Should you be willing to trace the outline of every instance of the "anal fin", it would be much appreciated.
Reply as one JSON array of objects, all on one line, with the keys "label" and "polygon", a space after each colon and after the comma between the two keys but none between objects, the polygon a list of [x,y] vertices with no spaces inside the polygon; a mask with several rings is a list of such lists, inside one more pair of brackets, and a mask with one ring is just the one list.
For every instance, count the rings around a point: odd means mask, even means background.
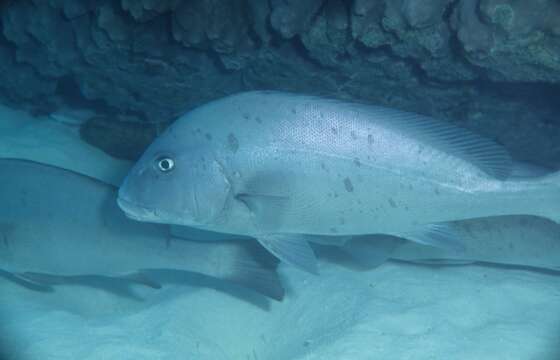
[{"label": "anal fin", "polygon": [[317,260],[313,251],[306,239],[294,234],[267,234],[257,236],[257,239],[262,246],[282,261],[309,273],[314,274],[318,274],[317,264]]},{"label": "anal fin", "polygon": [[392,234],[421,244],[422,244],[455,251],[464,251],[465,247],[455,229],[453,225],[449,223],[436,223],[432,224],[421,225],[409,231],[398,234]]}]

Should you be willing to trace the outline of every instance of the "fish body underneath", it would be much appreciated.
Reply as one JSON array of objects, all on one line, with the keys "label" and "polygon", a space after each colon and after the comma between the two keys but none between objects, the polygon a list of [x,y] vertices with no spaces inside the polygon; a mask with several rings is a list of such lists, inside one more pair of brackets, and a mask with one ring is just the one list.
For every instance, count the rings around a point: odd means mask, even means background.
[{"label": "fish body underneath", "polygon": [[214,243],[190,242],[172,237],[167,226],[136,222],[127,218],[116,205],[116,188],[62,169],[27,161],[2,159],[0,165],[11,171],[4,174],[0,180],[0,200],[4,206],[0,209],[0,268],[29,278],[35,273],[64,276],[96,275],[125,278],[147,283],[146,278],[137,274],[150,269],[167,269],[185,271],[224,280],[229,280],[264,293],[274,298],[281,298],[283,291],[275,272],[276,262],[260,250],[256,243],[245,241]]},{"label": "fish body underneath", "polygon": [[[378,266],[390,259],[423,264],[442,265],[457,265],[477,263],[483,263],[559,271],[560,267],[560,225],[545,218],[520,215],[522,216],[501,216],[458,221],[451,224],[457,233],[464,241],[465,246],[461,249],[442,248],[427,246],[393,236],[379,235],[318,237],[306,236],[305,239],[313,244],[313,249],[329,261],[342,262],[352,267],[369,268]],[[206,232],[184,227],[173,227],[173,233],[186,239],[211,242],[232,241],[240,238],[230,234]]]}]

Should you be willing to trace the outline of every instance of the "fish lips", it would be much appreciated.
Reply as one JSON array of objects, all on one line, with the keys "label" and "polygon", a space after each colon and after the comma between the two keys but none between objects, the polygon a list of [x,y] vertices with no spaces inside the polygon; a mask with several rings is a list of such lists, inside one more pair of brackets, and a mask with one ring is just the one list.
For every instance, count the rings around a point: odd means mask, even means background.
[{"label": "fish lips", "polygon": [[197,225],[189,222],[184,221],[184,214],[167,211],[163,211],[156,208],[150,207],[140,204],[134,202],[121,196],[117,196],[117,204],[124,213],[126,217],[136,221],[163,224],[167,224],[191,226]]},{"label": "fish lips", "polygon": [[137,204],[120,196],[117,199],[117,203],[119,207],[124,213],[127,217],[133,220],[147,222],[161,223],[162,222],[159,217],[157,211],[154,209]]}]

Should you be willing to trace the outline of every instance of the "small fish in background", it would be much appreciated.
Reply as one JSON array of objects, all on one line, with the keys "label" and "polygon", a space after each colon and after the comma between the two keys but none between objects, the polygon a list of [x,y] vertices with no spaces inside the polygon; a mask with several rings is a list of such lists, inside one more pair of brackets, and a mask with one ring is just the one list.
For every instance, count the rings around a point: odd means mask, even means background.
[{"label": "small fish in background", "polygon": [[24,159],[63,168],[101,180],[115,186],[119,186],[132,165],[130,162],[117,159],[110,156],[99,149],[86,143],[81,140],[78,127],[74,126],[82,123],[81,119],[85,119],[89,115],[87,110],[80,115],[62,109],[62,114],[58,112],[53,113],[47,117],[34,117],[0,106],[0,158]]},{"label": "small fish in background", "polygon": [[503,216],[478,219],[466,220],[456,224],[459,236],[464,236],[466,248],[461,251],[421,246],[407,241],[396,248],[390,257],[395,259],[435,265],[457,264],[479,262],[508,265],[520,266],[560,271],[560,225],[546,219],[532,216]]},{"label": "small fish in background", "polygon": [[390,259],[429,265],[464,265],[476,263],[496,264],[540,270],[560,271],[560,225],[549,220],[533,216],[513,215],[465,220],[453,223],[456,232],[464,241],[465,247],[461,249],[440,248],[423,245],[395,237],[382,235],[359,236],[345,239],[344,244],[335,247],[314,244],[314,249],[318,255],[330,261],[354,268],[365,269],[375,268]]},{"label": "small fish in background", "polygon": [[557,173],[539,178],[509,179],[513,162],[505,149],[492,141],[460,128],[423,116],[391,109],[282,92],[257,91],[237,94],[208,103],[185,114],[152,143],[130,172],[119,190],[118,204],[129,217],[140,221],[191,226],[196,228],[253,237],[278,258],[311,273],[317,273],[317,263],[309,242],[339,242],[341,237],[376,234],[397,236],[422,244],[451,249],[462,249],[466,245],[449,222],[467,219],[506,215],[533,215],[546,217],[556,221],[560,219],[560,177]]},{"label": "small fish in background", "polygon": [[282,299],[284,290],[276,273],[277,261],[255,242],[239,241],[215,243],[191,242],[171,237],[167,226],[134,222],[125,217],[116,204],[116,188],[91,178],[58,168],[25,160],[0,159],[0,166],[5,170],[0,178],[0,266],[2,278],[11,278],[32,288],[48,288],[50,284],[64,283],[66,277],[70,283],[78,276],[101,275],[128,280],[155,288],[161,287],[156,278],[152,278],[150,273],[168,269],[190,272],[233,283],[258,292],[270,298],[278,300]]}]

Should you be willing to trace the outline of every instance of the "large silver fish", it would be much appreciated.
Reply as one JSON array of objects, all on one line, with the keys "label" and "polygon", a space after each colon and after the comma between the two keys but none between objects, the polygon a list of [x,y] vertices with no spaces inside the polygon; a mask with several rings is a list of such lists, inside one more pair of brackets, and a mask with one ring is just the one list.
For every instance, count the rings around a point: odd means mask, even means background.
[{"label": "large silver fish", "polygon": [[0,166],[3,170],[0,181],[0,269],[11,272],[22,281],[38,284],[45,278],[45,274],[58,277],[65,276],[99,275],[124,278],[157,287],[156,281],[145,271],[166,269],[181,270],[230,281],[255,290],[274,299],[282,299],[283,289],[275,270],[275,260],[262,250],[256,242],[240,241],[216,243],[191,242],[171,237],[167,226],[141,223],[129,220],[116,205],[116,188],[92,179],[66,170],[24,160],[0,159]]},{"label": "large silver fish", "polygon": [[[456,249],[426,246],[399,238],[379,235],[350,238],[341,238],[339,246],[360,264],[368,267],[377,266],[389,258],[419,263],[439,265],[449,265],[479,263],[497,264],[558,271],[560,267],[560,225],[544,218],[532,216],[512,215],[472,219],[453,222],[453,227],[457,235],[463,240],[464,248]],[[524,163],[517,163],[513,169],[512,176],[519,178],[539,177],[548,174],[550,170]],[[340,251],[330,247],[326,249],[321,247],[322,253],[335,258],[340,255]]]},{"label": "large silver fish", "polygon": [[511,170],[511,160],[505,149],[491,141],[459,128],[422,116],[391,109],[281,92],[248,92],[227,97],[202,106],[184,115],[150,146],[128,175],[119,192],[119,205],[129,217],[143,221],[187,225],[203,229],[255,237],[271,252],[284,261],[311,272],[316,272],[316,260],[308,241],[328,242],[330,237],[345,235],[388,234],[403,237],[416,242],[442,247],[461,248],[460,239],[447,223],[451,221],[490,216],[522,214],[542,216],[557,220],[560,213],[560,188],[557,174],[536,179],[507,180]]}]

